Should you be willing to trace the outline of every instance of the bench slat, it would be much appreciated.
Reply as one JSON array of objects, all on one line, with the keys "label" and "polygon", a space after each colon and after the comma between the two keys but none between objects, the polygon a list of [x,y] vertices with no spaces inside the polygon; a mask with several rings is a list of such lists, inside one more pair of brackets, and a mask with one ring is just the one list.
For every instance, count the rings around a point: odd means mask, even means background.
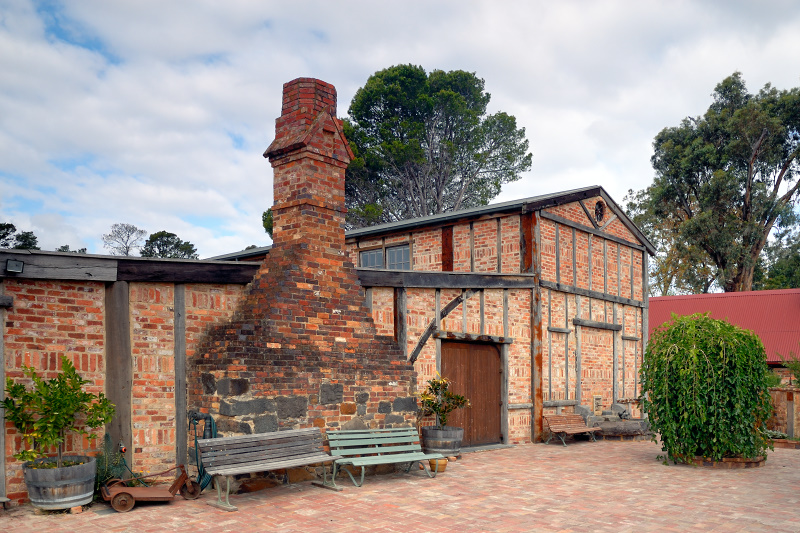
[{"label": "bench slat", "polygon": [[283,439],[301,436],[304,437],[321,435],[320,428],[305,428],[294,430],[282,430],[274,432],[232,436],[228,437],[221,437],[206,439],[198,439],[198,445],[219,441],[222,438],[229,443],[264,440]]},{"label": "bench slat", "polygon": [[280,461],[296,457],[300,457],[320,455],[325,452],[318,450],[301,450],[294,453],[288,454],[273,454],[266,452],[254,452],[249,454],[223,455],[212,457],[204,460],[204,464],[214,466],[226,464],[235,464],[248,463],[255,460],[262,461]]},{"label": "bench slat", "polygon": [[373,456],[346,458],[338,461],[339,464],[351,464],[354,466],[366,466],[380,464],[385,464],[411,462],[441,458],[445,458],[440,454],[426,454],[422,452],[406,453],[378,456]]},{"label": "bench slat", "polygon": [[247,473],[263,472],[299,466],[305,466],[320,463],[330,462],[342,458],[339,456],[324,455],[309,455],[278,461],[255,461],[244,463],[229,465],[222,465],[214,467],[207,467],[206,471],[213,475],[233,475]]},{"label": "bench slat", "polygon": [[271,446],[267,445],[251,446],[244,448],[228,448],[221,446],[209,449],[200,449],[205,457],[211,458],[219,456],[233,456],[240,455],[244,456],[253,453],[265,453],[277,455],[284,455],[298,453],[308,450],[319,451],[324,451],[324,447],[320,444],[298,443],[294,443],[290,445]]}]

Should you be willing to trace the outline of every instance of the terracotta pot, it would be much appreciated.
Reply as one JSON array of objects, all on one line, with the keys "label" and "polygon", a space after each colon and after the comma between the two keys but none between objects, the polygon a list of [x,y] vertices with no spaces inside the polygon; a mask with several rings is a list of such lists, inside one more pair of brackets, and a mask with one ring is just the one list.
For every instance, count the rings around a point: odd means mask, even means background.
[{"label": "terracotta pot", "polygon": [[[430,459],[429,464],[431,472],[441,473],[445,471],[448,463],[448,459],[445,458],[441,459]],[[438,464],[438,471],[437,468],[437,462]]]}]

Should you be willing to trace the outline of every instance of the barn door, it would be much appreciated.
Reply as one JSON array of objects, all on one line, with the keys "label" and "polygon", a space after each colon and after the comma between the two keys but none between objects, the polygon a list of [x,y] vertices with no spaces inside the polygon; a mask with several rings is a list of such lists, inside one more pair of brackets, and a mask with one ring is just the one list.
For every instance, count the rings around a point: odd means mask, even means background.
[{"label": "barn door", "polygon": [[501,394],[502,378],[502,369],[500,351],[494,345],[457,342],[442,342],[441,375],[451,380],[450,390],[467,397],[471,403],[471,407],[457,410],[450,415],[448,425],[464,427],[464,437],[462,446],[471,446],[500,443],[502,441],[501,426],[502,398]]}]

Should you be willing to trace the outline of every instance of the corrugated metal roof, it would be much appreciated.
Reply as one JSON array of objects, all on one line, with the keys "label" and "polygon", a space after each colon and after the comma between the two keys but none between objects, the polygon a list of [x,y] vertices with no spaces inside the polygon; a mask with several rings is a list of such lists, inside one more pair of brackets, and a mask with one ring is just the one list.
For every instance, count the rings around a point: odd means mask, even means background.
[{"label": "corrugated metal roof", "polygon": [[[554,193],[540,195],[522,199],[498,203],[455,211],[350,230],[345,233],[345,238],[358,238],[398,232],[431,225],[442,224],[468,218],[476,218],[486,215],[519,211],[525,206],[538,207],[546,207],[550,205],[558,205],[566,201],[574,201],[576,196],[584,198],[595,196],[601,196],[620,220],[644,246],[650,255],[656,254],[654,246],[601,186],[595,185],[581,188]],[[268,253],[271,246],[256,249],[240,251],[216,256],[208,259],[215,260],[237,260],[257,253]]]},{"label": "corrugated metal roof", "polygon": [[651,334],[656,327],[670,320],[672,312],[682,316],[702,312],[709,312],[712,318],[725,320],[756,333],[764,343],[769,363],[781,363],[781,356],[788,357],[792,352],[796,358],[800,359],[800,289],[779,290],[679,296],[655,297],[649,299],[648,327]]}]

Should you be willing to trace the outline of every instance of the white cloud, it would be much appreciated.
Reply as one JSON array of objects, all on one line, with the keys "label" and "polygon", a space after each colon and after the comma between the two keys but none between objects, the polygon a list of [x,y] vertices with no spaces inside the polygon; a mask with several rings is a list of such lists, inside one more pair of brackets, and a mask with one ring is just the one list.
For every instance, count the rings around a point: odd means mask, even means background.
[{"label": "white cloud", "polygon": [[340,115],[345,115],[352,96],[373,72],[400,63],[477,72],[492,95],[491,110],[511,112],[526,129],[534,157],[532,171],[504,189],[498,201],[592,184],[601,184],[620,202],[628,189],[645,187],[651,178],[651,142],[657,131],[706,110],[715,84],[739,69],[753,92],[769,81],[781,89],[799,85],[796,52],[800,47],[800,7],[793,1],[749,2],[564,1],[560,2],[332,2],[92,1],[65,2],[54,11],[38,10],[29,2],[0,0],[0,199],[0,218],[36,231],[43,248],[88,246],[91,252],[104,253],[99,237],[115,222],[130,222],[151,232],[164,229],[194,243],[204,257],[269,242],[261,227],[261,212],[272,204],[271,169],[261,154],[274,136],[274,120],[280,113],[282,83],[300,76],[317,77],[338,86]]}]

